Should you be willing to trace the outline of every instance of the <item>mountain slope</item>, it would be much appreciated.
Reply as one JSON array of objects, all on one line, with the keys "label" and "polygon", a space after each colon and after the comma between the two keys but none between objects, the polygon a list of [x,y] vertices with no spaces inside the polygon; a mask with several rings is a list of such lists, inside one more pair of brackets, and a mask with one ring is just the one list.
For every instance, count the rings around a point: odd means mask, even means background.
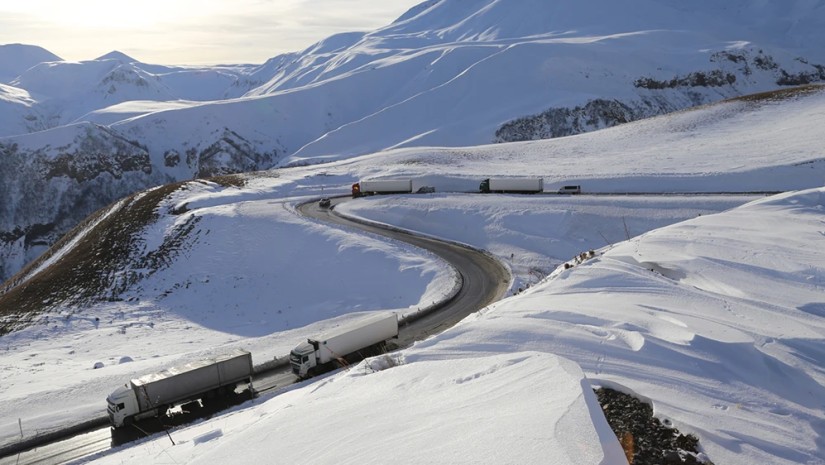
[{"label": "mountain slope", "polygon": [[[169,182],[171,178],[153,168],[148,153],[143,149],[101,127],[86,123],[59,128],[40,134],[18,138],[12,143],[0,139],[0,195],[10,201],[0,204],[0,235],[3,239],[0,273],[9,277],[44,251],[63,234],[100,207],[147,185]],[[44,137],[48,137],[48,143],[43,146]]]},{"label": "mountain slope", "polygon": [[7,94],[27,94],[32,101],[8,100],[5,133],[46,129],[69,123],[93,122],[146,149],[154,165],[174,178],[327,162],[392,148],[419,146],[455,146],[531,140],[577,134],[732,97],[825,80],[824,32],[825,9],[821,0],[700,2],[687,5],[671,0],[602,0],[586,5],[570,0],[556,1],[444,0],[422,3],[386,27],[371,32],[337,34],[301,52],[277,56],[260,66],[230,66],[191,69],[146,65],[116,52],[83,63],[42,63],[20,74]]},{"label": "mountain slope", "polygon": [[0,137],[16,134],[27,133],[37,129],[40,119],[34,106],[35,102],[29,94],[24,90],[3,84],[0,84]]},{"label": "mountain slope", "polygon": [[8,83],[28,69],[40,63],[62,61],[60,57],[38,46],[18,44],[8,44],[4,45],[0,45],[0,84]]},{"label": "mountain slope", "polygon": [[50,115],[49,128],[72,122],[84,114],[120,103],[134,101],[218,100],[243,93],[242,89],[232,90],[238,86],[240,76],[244,74],[244,68],[183,68],[163,67],[141,64],[120,53],[111,53],[94,60],[75,62],[63,62],[41,63],[27,70],[9,84],[22,89],[35,96],[37,106],[42,107],[41,111]]},{"label": "mountain slope", "polygon": [[[445,456],[477,463],[494,456],[502,462],[534,463],[536,451],[561,463],[625,463],[592,400],[593,383],[613,387],[648,402],[657,419],[698,437],[703,459],[732,465],[822,463],[825,319],[821,298],[825,282],[822,212],[825,207],[825,166],[819,129],[825,124],[825,92],[815,85],[709,105],[586,134],[550,140],[456,148],[406,148],[324,164],[172,185],[138,194],[103,211],[0,300],[3,327],[13,331],[0,337],[5,370],[0,370],[0,441],[17,441],[21,421],[27,435],[103,414],[103,396],[127,379],[241,347],[251,350],[256,363],[271,362],[311,335],[373,309],[401,307],[403,314],[437,297],[438,284],[450,283],[433,257],[347,229],[329,228],[296,215],[296,203],[347,192],[350,184],[360,179],[405,177],[437,189],[431,195],[375,196],[335,207],[337,211],[413,229],[490,250],[513,270],[520,290],[443,333],[389,357],[376,357],[347,371],[260,398],[214,418],[171,431],[175,445],[164,435],[101,454],[99,463],[144,463],[148,460],[204,463],[263,460],[265,456],[312,457],[321,463],[341,463],[343,449],[352,463],[387,462],[402,452],[423,463],[443,462]],[[471,195],[484,176],[544,176],[547,195]],[[652,193],[816,188],[776,195],[551,195],[558,186],[579,182],[586,193],[621,192],[628,187]],[[474,432],[441,443],[445,425]],[[368,431],[375,446],[350,448],[360,431]],[[328,448],[315,446],[319,430],[328,438]],[[272,442],[273,431],[294,440]],[[107,251],[128,251],[122,261]],[[430,449],[416,446],[436,443],[446,447]],[[353,434],[336,435],[345,424]],[[58,289],[41,293],[44,284]]]},{"label": "mountain slope", "polygon": [[[261,202],[264,209],[268,199],[286,197],[301,199],[333,195],[347,195],[352,182],[385,177],[413,179],[413,191],[424,185],[433,186],[437,192],[477,192],[480,180],[492,176],[542,176],[547,194],[566,184],[580,184],[586,193],[679,193],[784,191],[825,185],[825,165],[818,128],[825,124],[825,88],[819,85],[738,99],[666,115],[582,135],[550,140],[456,148],[400,149],[322,165],[275,170],[247,176],[223,177],[202,187],[195,181],[180,194],[188,200],[164,200],[164,206],[156,208],[162,222],[177,225],[185,212],[233,202]],[[113,160],[111,170],[130,161],[137,169],[130,172],[122,168],[120,178],[108,172],[98,177],[98,192],[129,190],[132,181],[152,176],[174,177],[175,169],[156,165],[148,151],[95,126],[84,124],[54,135],[54,150],[40,153],[21,143],[7,150],[20,155],[19,169],[5,173],[6,184],[22,191],[30,184],[13,174],[37,167],[61,166],[51,183],[34,188],[49,190],[51,202],[37,208],[47,218],[51,207],[64,211],[80,210],[73,196],[58,190],[76,183],[67,173],[91,175],[95,170],[84,171],[65,163],[71,159],[64,151],[78,149],[74,140],[91,131],[105,150],[120,146],[121,158]],[[591,247],[619,240],[629,233],[621,225],[634,229],[632,218],[640,215],[627,213],[613,220],[614,234],[604,229],[576,232],[573,224],[557,233],[587,240]],[[550,242],[527,256],[550,256],[559,262],[568,259],[567,250],[584,246],[573,240]],[[513,259],[518,282],[529,282],[530,272],[547,264]],[[72,299],[45,304],[37,300],[31,302],[35,311],[74,306]],[[90,303],[108,300],[114,291],[108,287],[88,297]],[[461,228],[482,231],[498,226],[470,222]],[[136,262],[113,265],[112,270],[143,269]],[[9,304],[0,294],[0,313],[23,307]],[[399,207],[392,222],[405,225],[404,209]],[[169,234],[176,229],[158,225],[147,232]],[[200,244],[196,256],[210,256],[208,245]],[[37,229],[47,222],[35,216],[30,228]],[[570,218],[547,219],[545,224],[565,224]],[[537,202],[553,202],[558,196],[537,196]],[[646,230],[663,224],[647,221],[638,227]],[[513,213],[489,200],[492,210]],[[18,248],[26,243],[22,235],[14,242]],[[17,214],[7,206],[2,216]],[[163,281],[179,279],[159,273]],[[101,284],[98,279],[86,284],[91,287]],[[166,287],[140,284],[146,288],[157,289]],[[484,243],[485,248],[495,250],[497,246]],[[433,214],[434,224],[444,223]],[[40,166],[27,160],[42,160]],[[95,267],[94,259],[84,266]],[[156,237],[145,242],[157,244]],[[224,233],[235,234],[231,227]],[[542,209],[536,207],[530,217]],[[222,213],[232,216],[231,209]]]},{"label": "mountain slope", "polygon": [[[365,34],[341,34],[295,55],[268,63],[267,69],[275,74],[269,81],[246,95],[267,98],[234,108],[242,119],[260,118],[259,131],[275,134],[291,157],[283,163],[304,163],[366,153],[393,147],[420,145],[461,145],[540,138],[581,132],[727,98],[825,78],[825,56],[813,44],[825,39],[816,24],[822,12],[817,3],[798,2],[768,23],[759,18],[779,8],[776,2],[754,4],[730,0],[723,8],[706,4],[688,9],[674,2],[650,1],[602,2],[584,7],[574,2],[504,2],[485,0],[459,2],[447,1],[423,5],[387,27]],[[217,119],[223,105],[163,117],[168,134],[194,118]],[[552,122],[549,132],[538,124],[513,130],[511,121],[530,116]],[[130,128],[158,124],[151,119],[123,123]],[[790,40],[776,31],[790,27],[800,36]],[[176,151],[186,141],[165,139]]]}]

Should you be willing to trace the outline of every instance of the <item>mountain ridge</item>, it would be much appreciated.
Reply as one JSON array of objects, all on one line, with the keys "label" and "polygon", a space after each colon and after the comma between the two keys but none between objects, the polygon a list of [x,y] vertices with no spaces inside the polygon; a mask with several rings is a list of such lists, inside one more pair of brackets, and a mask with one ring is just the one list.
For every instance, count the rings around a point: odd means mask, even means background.
[{"label": "mountain ridge", "polygon": [[10,44],[0,45],[0,83],[7,83],[9,82],[31,67],[44,62],[63,61],[60,57],[39,46],[22,44]]},{"label": "mountain ridge", "polygon": [[[92,61],[41,63],[25,70],[0,92],[1,147],[27,146],[36,153],[35,140],[47,142],[62,125],[90,121],[147,150],[153,171],[167,180],[326,162],[394,148],[417,146],[463,146],[571,135],[733,97],[825,80],[825,53],[814,44],[825,42],[825,34],[816,25],[825,18],[823,1],[708,2],[687,6],[671,0],[627,0],[620,3],[603,1],[585,8],[575,2],[472,0],[445,0],[420,3],[388,25],[373,31],[336,34],[300,52],[277,56],[260,65],[219,66],[206,68],[147,65],[115,51]],[[14,227],[22,231],[42,221],[23,221]],[[39,131],[33,138],[19,131]]]}]

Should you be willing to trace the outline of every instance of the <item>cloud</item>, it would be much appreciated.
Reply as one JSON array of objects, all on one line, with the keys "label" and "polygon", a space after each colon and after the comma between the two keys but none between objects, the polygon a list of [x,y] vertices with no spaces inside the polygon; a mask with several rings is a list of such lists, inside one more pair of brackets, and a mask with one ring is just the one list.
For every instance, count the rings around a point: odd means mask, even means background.
[{"label": "cloud", "polygon": [[28,43],[42,46],[59,55],[72,60],[91,59],[113,50],[119,50],[145,62],[173,64],[258,63],[282,53],[301,50],[335,33],[353,31],[368,31],[388,24],[416,4],[417,0],[237,0],[144,0],[137,2],[122,0],[76,0],[72,2],[49,0],[30,0],[0,7],[0,43]]}]

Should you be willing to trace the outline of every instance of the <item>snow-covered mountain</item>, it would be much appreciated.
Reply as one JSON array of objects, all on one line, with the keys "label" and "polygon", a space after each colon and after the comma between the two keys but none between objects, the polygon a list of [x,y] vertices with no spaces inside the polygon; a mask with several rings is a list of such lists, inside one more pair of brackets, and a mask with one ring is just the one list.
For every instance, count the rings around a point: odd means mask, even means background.
[{"label": "snow-covered mountain", "polygon": [[2,131],[18,134],[23,134],[39,129],[44,129],[39,126],[41,119],[36,111],[33,107],[36,102],[25,90],[3,84],[0,84],[0,126]]},{"label": "snow-covered mountain", "polygon": [[[626,464],[593,396],[591,385],[611,386],[649,402],[657,418],[699,438],[703,458],[730,465],[824,463],[822,401],[825,394],[822,348],[825,338],[823,223],[825,173],[820,130],[825,124],[825,88],[810,86],[708,105],[572,137],[459,148],[403,148],[329,163],[174,184],[135,194],[94,215],[28,271],[23,281],[0,297],[0,381],[0,444],[30,435],[104,414],[103,396],[127,379],[239,347],[250,349],[257,365],[281,356],[308,336],[373,309],[395,308],[405,313],[439,298],[454,282],[454,275],[434,256],[351,229],[332,228],[295,214],[298,202],[345,193],[352,182],[363,178],[404,177],[436,188],[436,194],[372,197],[335,206],[338,212],[469,244],[489,251],[513,270],[512,295],[470,317],[452,329],[388,357],[376,357],[345,372],[262,397],[216,417],[172,431],[173,446],[165,435],[98,455],[99,463],[262,461],[275,455],[289,462],[364,463],[411,457],[411,462],[499,463],[536,463],[548,457],[561,464]],[[480,195],[464,193],[492,174],[544,177],[548,192],[568,183],[581,184],[586,193],[736,191],[806,189],[777,195]],[[369,446],[350,447],[369,436]]]},{"label": "snow-covered mountain", "polygon": [[48,132],[49,140],[37,133],[19,137],[13,145],[0,145],[0,154],[4,161],[0,168],[0,194],[6,201],[0,203],[0,229],[3,239],[0,248],[3,259],[0,263],[0,273],[7,277],[35,258],[81,220],[101,207],[144,187],[171,181],[171,177],[153,168],[148,152],[137,144],[126,140],[106,128],[88,123],[80,123],[61,127]]},{"label": "snow-covered mountain", "polygon": [[42,130],[82,120],[83,115],[125,102],[138,101],[164,102],[181,100],[212,101],[235,97],[244,93],[240,79],[246,72],[247,66],[203,68],[182,68],[143,64],[120,52],[112,52],[96,59],[78,62],[61,61],[41,63],[28,69],[8,83],[37,97],[35,105],[49,119],[43,123]]},{"label": "snow-covered mountain", "polygon": [[[787,86],[825,80],[825,52],[818,44],[825,43],[823,2],[810,0],[749,2],[744,0],[706,1],[686,3],[669,0],[602,0],[585,4],[571,0],[444,0],[423,2],[386,27],[370,32],[336,34],[300,52],[277,56],[259,66],[246,65],[205,68],[180,68],[144,64],[118,52],[80,63],[49,61],[24,69],[0,93],[1,146],[7,151],[33,130],[46,143],[61,125],[91,121],[147,150],[154,170],[175,180],[226,172],[325,162],[391,148],[432,145],[455,146],[556,137],[597,129],[718,100]],[[24,231],[35,222],[20,218],[17,228]]]},{"label": "snow-covered mountain", "polygon": [[5,45],[0,45],[0,83],[7,83],[28,69],[40,63],[62,61],[60,57],[40,47],[20,44],[9,44]]}]

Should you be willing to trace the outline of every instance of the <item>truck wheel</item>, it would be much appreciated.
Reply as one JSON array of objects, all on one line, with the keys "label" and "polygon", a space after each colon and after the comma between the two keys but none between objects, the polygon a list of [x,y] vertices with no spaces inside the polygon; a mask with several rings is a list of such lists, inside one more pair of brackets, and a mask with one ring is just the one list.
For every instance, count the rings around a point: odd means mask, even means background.
[{"label": "truck wheel", "polygon": [[134,417],[132,416],[128,416],[124,418],[123,425],[126,426],[131,426],[134,422]]}]

